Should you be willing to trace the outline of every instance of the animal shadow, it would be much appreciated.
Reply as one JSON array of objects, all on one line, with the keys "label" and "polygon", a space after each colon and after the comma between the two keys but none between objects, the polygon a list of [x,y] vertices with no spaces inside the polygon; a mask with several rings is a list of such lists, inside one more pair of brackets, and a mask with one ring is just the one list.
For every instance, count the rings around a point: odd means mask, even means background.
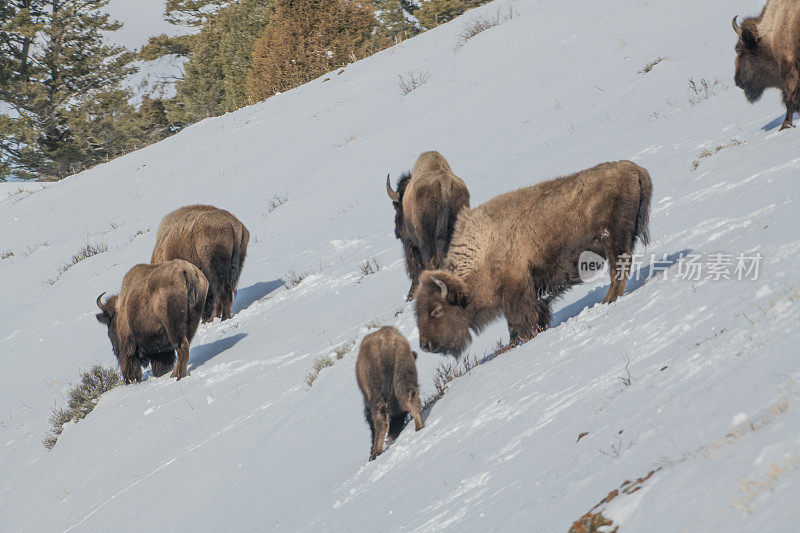
[{"label": "animal shadow", "polygon": [[[672,268],[683,257],[691,253],[692,249],[685,249],[678,252],[656,259],[655,265],[646,264],[632,273],[626,285],[625,295],[635,291],[646,283],[648,279],[656,276],[665,269]],[[610,286],[606,285],[594,289],[581,299],[566,306],[554,313],[550,328],[556,327],[562,323],[580,314],[585,308],[589,308],[599,303],[604,299]],[[657,267],[656,272],[651,272],[653,266]]]},{"label": "animal shadow", "polygon": [[[773,120],[761,127],[761,131],[770,131],[780,127],[783,123],[785,118],[785,114],[777,117]],[[797,117],[800,113],[795,113],[794,116]]]},{"label": "animal shadow", "polygon": [[190,363],[193,370],[201,366],[214,357],[231,348],[248,335],[245,333],[240,333],[220,339],[219,340],[192,348],[190,352]]},{"label": "animal shadow", "polygon": [[231,312],[235,314],[247,308],[252,304],[284,285],[279,279],[267,282],[258,282],[246,288],[239,289]]}]

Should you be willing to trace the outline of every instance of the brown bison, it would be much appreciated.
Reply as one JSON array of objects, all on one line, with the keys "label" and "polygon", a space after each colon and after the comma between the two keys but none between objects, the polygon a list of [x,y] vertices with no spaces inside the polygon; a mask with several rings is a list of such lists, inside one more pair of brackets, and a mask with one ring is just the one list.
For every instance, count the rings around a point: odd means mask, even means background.
[{"label": "brown bison", "polygon": [[571,176],[555,179],[498,196],[476,208],[463,211],[458,218],[444,269],[423,272],[415,296],[420,345],[423,350],[459,356],[471,341],[470,329],[477,333],[491,321],[502,314],[507,320],[512,345],[526,341],[548,327],[551,316],[551,302],[580,281],[578,260],[581,252],[590,251],[607,258],[610,267],[611,285],[603,302],[612,302],[624,293],[628,268],[623,264],[620,269],[617,261],[630,256],[637,238],[645,245],[649,240],[648,223],[652,186],[647,170],[629,161],[602,164]]},{"label": "brown bison", "polygon": [[424,427],[421,415],[421,404],[419,396],[417,373],[415,363],[416,353],[411,350],[408,342],[395,327],[383,327],[363,338],[356,363],[356,378],[364,399],[364,413],[372,434],[370,460],[381,454],[387,433],[391,442],[399,436],[408,413],[413,417],[417,432]]},{"label": "brown bison", "polygon": [[233,293],[236,289],[246,255],[249,238],[249,230],[230,212],[208,205],[192,205],[180,208],[166,215],[159,225],[156,243],[151,259],[151,265],[174,259],[183,259],[197,266],[203,273],[210,284],[203,314],[203,322],[208,322],[219,316],[224,321],[232,316]]},{"label": "brown bison", "polygon": [[752,103],[760,99],[765,89],[775,87],[781,89],[786,107],[786,115],[781,130],[792,127],[794,113],[800,110],[800,3],[796,0],[768,0],[759,17],[744,19],[740,26],[734,16],[733,27],[739,37],[736,47],[736,63],[735,82],[738,87],[744,90],[747,100]]},{"label": "brown bison", "polygon": [[[161,376],[174,367],[172,375],[179,380],[187,375],[190,343],[201,319],[209,285],[201,270],[187,261],[177,259],[156,265],[140,264],[133,267],[124,277],[120,293],[102,303],[103,292],[95,301],[102,312],[96,315],[97,320],[108,327],[108,334],[119,363],[126,384],[141,381],[143,368],[150,362],[154,376]],[[175,366],[176,351],[178,362]]]},{"label": "brown bison", "polygon": [[429,151],[420,155],[411,173],[404,173],[398,182],[397,191],[392,190],[389,175],[386,182],[387,191],[395,209],[395,235],[403,244],[407,270],[412,282],[409,298],[413,295],[419,280],[419,274],[425,269],[439,269],[446,255],[457,215],[464,208],[469,208],[469,192],[464,182],[453,173],[446,159],[439,152]]}]

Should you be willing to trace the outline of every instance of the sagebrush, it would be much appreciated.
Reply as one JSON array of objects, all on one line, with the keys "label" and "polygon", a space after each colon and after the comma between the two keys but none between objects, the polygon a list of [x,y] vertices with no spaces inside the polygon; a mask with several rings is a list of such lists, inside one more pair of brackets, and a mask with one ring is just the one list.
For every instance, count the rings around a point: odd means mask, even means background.
[{"label": "sagebrush", "polygon": [[67,396],[68,400],[66,409],[62,408],[53,408],[50,420],[52,428],[43,440],[44,446],[51,450],[54,446],[63,430],[63,426],[70,422],[78,422],[87,416],[97,404],[102,394],[124,383],[121,374],[115,369],[95,365],[88,371],[81,374],[80,382],[70,389]]}]

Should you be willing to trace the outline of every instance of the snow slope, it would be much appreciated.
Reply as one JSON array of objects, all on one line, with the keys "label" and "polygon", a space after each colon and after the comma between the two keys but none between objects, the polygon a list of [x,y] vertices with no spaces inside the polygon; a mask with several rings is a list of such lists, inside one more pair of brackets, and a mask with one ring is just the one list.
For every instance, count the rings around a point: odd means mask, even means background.
[{"label": "snow slope", "polygon": [[[784,112],[774,90],[753,107],[733,85],[733,14],[758,12],[760,2],[516,0],[516,16],[456,47],[465,20],[507,9],[497,2],[468,13],[465,17],[256,106],[194,125],[176,136],[15,201],[0,198],[0,249],[16,253],[0,263],[0,389],[0,529],[6,531],[263,530],[497,530],[562,531],[625,482],[656,473],[599,509],[625,531],[790,531],[797,525],[800,478],[798,303],[800,129],[777,133]],[[316,357],[365,334],[372,323],[397,325],[414,346],[418,341],[412,305],[403,301],[408,285],[384,187],[385,175],[410,168],[421,150],[439,149],[469,186],[475,205],[499,193],[610,160],[631,159],[650,170],[655,188],[651,214],[653,241],[647,251],[675,262],[679,254],[763,254],[759,281],[688,281],[649,273],[613,305],[600,305],[607,281],[577,287],[556,304],[553,328],[456,380],[427,415],[424,431],[407,429],[379,459],[368,464],[369,436],[354,378],[355,348],[308,386],[303,382]],[[51,453],[41,446],[51,406],[62,403],[70,382],[93,363],[116,364],[105,331],[94,320],[96,294],[116,290],[131,265],[148,260],[159,220],[170,209],[193,202],[210,202],[234,212],[252,232],[233,320],[201,326],[192,346],[190,376],[178,383],[166,377],[109,391],[86,419],[67,427]],[[482,355],[507,334],[501,320],[475,339],[469,353]],[[85,243],[106,243],[109,251],[81,261],[57,278],[59,268]],[[424,395],[432,393],[434,369],[447,358],[420,353],[418,365]],[[429,72],[428,81],[404,97],[398,87],[398,74]],[[688,79],[720,82],[705,98],[688,89]],[[379,272],[360,279],[359,265],[373,256],[384,266]],[[280,282],[291,271],[312,273],[289,291]],[[638,72],[658,56],[669,57],[645,75]],[[276,194],[289,200],[270,212],[268,203]],[[743,144],[713,151],[735,139]]]}]

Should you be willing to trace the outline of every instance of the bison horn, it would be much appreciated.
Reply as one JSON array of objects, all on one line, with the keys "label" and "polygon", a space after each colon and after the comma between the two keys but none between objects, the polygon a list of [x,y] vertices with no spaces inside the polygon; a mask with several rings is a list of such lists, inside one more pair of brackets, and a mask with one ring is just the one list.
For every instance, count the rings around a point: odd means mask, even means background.
[{"label": "bison horn", "polygon": [[734,30],[740,38],[741,36],[742,38],[742,34],[743,30],[737,22],[738,14],[737,16],[733,18],[732,25]]},{"label": "bison horn", "polygon": [[399,193],[398,193],[392,189],[390,181],[390,176],[391,175],[387,174],[387,182],[386,180],[387,193],[391,200],[396,203],[399,203],[400,199],[400,197]]},{"label": "bison horn", "polygon": [[102,297],[106,294],[106,292],[102,292],[97,298],[96,303],[99,308],[104,311],[106,310],[101,302]]},{"label": "bison horn", "polygon": [[431,277],[431,280],[440,288],[441,292],[441,298],[446,300],[448,292],[448,288],[446,284],[440,280],[434,277]]}]

